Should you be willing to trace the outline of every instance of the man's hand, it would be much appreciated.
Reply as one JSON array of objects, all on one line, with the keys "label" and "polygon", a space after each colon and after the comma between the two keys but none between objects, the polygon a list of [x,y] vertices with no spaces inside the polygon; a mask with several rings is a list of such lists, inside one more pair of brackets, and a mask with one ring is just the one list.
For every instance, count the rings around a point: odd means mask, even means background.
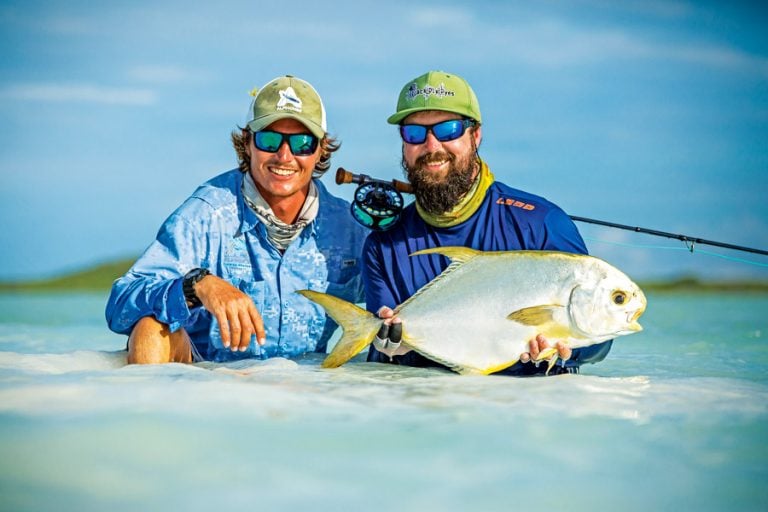
[{"label": "man's hand", "polygon": [[195,292],[205,309],[214,315],[219,324],[223,345],[233,351],[245,351],[250,343],[251,337],[255,334],[259,345],[264,345],[266,337],[262,319],[251,298],[228,282],[216,276],[208,275],[195,284]]},{"label": "man's hand", "polygon": [[[533,339],[529,340],[529,351],[520,355],[520,362],[525,363],[530,361],[549,360],[553,354],[549,354],[553,351],[548,341],[543,335],[539,334]],[[570,359],[573,350],[562,342],[557,342],[554,347],[557,353],[557,357],[564,361]]]},{"label": "man's hand", "polygon": [[374,347],[380,352],[391,358],[396,355],[402,355],[411,351],[410,348],[401,345],[402,333],[402,323],[399,317],[395,316],[394,312],[390,307],[383,306],[377,313],[378,317],[384,319],[381,327],[373,341]]}]

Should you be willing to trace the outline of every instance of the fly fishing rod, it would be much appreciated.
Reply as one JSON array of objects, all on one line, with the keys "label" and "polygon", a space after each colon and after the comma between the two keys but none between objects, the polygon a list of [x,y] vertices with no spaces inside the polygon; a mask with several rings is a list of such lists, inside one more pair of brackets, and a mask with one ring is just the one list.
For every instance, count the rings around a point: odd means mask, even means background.
[{"label": "fly fishing rod", "polygon": [[768,255],[768,251],[764,250],[698,238],[680,234],[675,234],[667,232],[638,227],[575,216],[570,216],[572,220],[587,223],[599,225],[636,232],[662,237],[680,240],[686,244],[692,253],[696,244],[701,244],[764,255]]},{"label": "fly fishing rod", "polygon": [[[358,184],[351,207],[352,216],[362,225],[374,230],[383,231],[392,227],[399,218],[404,206],[403,193],[413,193],[410,183],[396,180],[387,181],[374,178],[364,174],[356,174],[339,167],[336,174],[336,184],[354,183]],[[768,256],[768,251],[764,250],[672,233],[576,216],[569,216],[573,220],[579,222],[593,224],[683,241],[692,253],[696,244],[713,246]]]}]

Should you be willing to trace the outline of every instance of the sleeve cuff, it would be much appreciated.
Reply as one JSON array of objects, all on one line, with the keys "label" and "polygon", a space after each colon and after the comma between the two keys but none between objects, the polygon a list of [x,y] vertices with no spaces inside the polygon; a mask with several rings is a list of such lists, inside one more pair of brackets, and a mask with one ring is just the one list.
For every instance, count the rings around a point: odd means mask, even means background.
[{"label": "sleeve cuff", "polygon": [[182,290],[183,277],[174,280],[168,289],[165,298],[166,308],[165,312],[167,316],[166,320],[160,319],[169,326],[170,332],[175,332],[183,326],[189,319],[191,314]]}]

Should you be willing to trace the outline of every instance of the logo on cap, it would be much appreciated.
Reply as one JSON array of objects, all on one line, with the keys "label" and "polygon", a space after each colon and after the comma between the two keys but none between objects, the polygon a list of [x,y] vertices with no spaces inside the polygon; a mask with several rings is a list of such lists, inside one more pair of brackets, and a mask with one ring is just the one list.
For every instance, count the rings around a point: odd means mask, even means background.
[{"label": "logo on cap", "polygon": [[277,110],[292,110],[301,113],[302,111],[302,102],[292,87],[290,86],[285,89],[279,91],[280,98],[276,107]]},{"label": "logo on cap", "polygon": [[410,101],[414,100],[418,96],[423,96],[426,100],[431,95],[441,98],[448,96],[455,96],[455,92],[451,90],[446,89],[442,82],[437,88],[427,84],[424,88],[419,88],[414,81],[409,87],[406,93],[406,98]]}]

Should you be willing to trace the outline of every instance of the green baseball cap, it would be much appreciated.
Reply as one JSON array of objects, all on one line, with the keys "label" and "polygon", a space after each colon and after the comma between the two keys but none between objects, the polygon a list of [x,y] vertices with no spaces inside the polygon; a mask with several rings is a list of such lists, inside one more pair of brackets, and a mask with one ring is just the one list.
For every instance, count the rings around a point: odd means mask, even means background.
[{"label": "green baseball cap", "polygon": [[251,93],[254,98],[249,111],[250,119],[247,123],[247,127],[254,132],[258,131],[279,120],[289,118],[296,119],[309,129],[312,134],[322,139],[326,133],[326,114],[321,98],[315,90],[308,82],[290,75],[286,75],[274,79],[259,89],[254,89]]},{"label": "green baseball cap", "polygon": [[387,120],[389,124],[399,124],[404,118],[413,113],[428,110],[435,110],[451,112],[473,119],[480,123],[481,119],[479,104],[475,93],[466,81],[457,75],[451,74],[441,71],[430,71],[410,81],[402,88],[398,100],[396,113],[390,116]]}]

